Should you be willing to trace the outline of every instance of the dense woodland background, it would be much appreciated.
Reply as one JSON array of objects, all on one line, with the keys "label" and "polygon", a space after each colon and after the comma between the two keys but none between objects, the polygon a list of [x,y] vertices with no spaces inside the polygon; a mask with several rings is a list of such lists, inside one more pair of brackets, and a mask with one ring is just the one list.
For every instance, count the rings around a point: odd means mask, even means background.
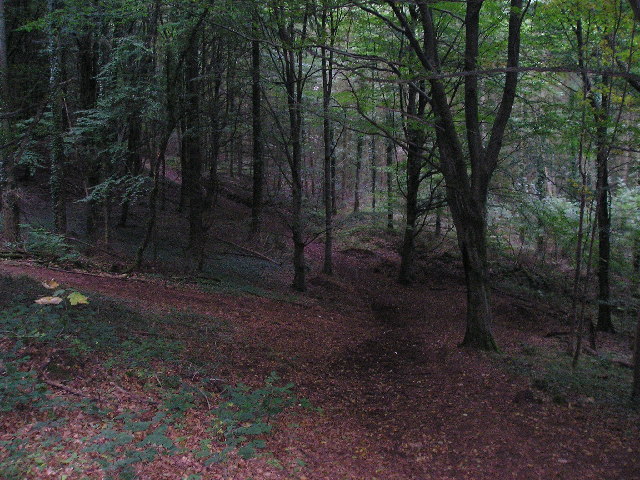
[{"label": "dense woodland background", "polygon": [[[300,293],[308,289],[307,247],[322,244],[322,273],[333,275],[335,245],[363,233],[390,239],[401,260],[389,282],[420,285],[423,280],[416,262],[445,245],[457,245],[466,287],[466,328],[461,345],[498,352],[492,329],[494,312],[489,295],[497,277],[518,272],[531,295],[554,286],[567,308],[560,324],[575,368],[583,352],[597,350],[599,333],[627,329],[638,314],[640,267],[640,179],[639,156],[640,72],[638,68],[640,11],[635,0],[386,1],[68,0],[0,0],[0,72],[2,216],[6,258],[53,250],[59,260],[71,246],[91,252],[119,252],[111,268],[118,273],[156,271],[163,263],[197,278],[215,270],[211,247],[223,244],[275,264],[283,254],[292,264],[291,286]],[[221,221],[230,200],[250,208],[250,214],[226,236]],[[637,357],[632,397],[640,398],[640,361]],[[167,223],[177,211],[184,223]]]}]

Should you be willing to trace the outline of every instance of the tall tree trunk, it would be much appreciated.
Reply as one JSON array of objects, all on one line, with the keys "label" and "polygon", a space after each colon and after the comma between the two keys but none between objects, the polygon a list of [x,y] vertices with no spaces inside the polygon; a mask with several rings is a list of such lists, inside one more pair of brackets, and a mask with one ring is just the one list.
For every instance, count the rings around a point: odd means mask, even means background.
[{"label": "tall tree trunk", "polygon": [[[331,275],[333,271],[332,251],[333,247],[333,216],[336,209],[335,186],[335,160],[333,140],[333,128],[330,116],[330,105],[333,82],[333,51],[329,51],[326,47],[321,47],[321,53],[323,100],[323,141],[324,161],[323,165],[324,177],[324,183],[325,231],[323,273]],[[322,31],[326,33],[328,12],[325,7],[322,16]]]},{"label": "tall tree trunk", "polygon": [[598,123],[596,135],[597,154],[596,158],[597,174],[596,190],[597,200],[598,248],[598,317],[596,330],[606,332],[616,332],[612,321],[610,297],[610,264],[611,248],[610,244],[611,222],[609,208],[609,199],[610,195],[608,163],[609,159],[609,143],[607,139],[607,128],[609,101],[608,84],[610,83],[606,75],[603,82],[604,86],[600,108],[596,113]]},{"label": "tall tree trunk", "polygon": [[199,41],[192,41],[186,52],[185,65],[186,87],[185,130],[186,184],[186,194],[189,200],[189,235],[188,248],[191,253],[192,266],[198,270],[202,268],[205,233],[203,221],[204,205],[202,191],[202,161],[200,139],[199,96],[199,66],[198,62],[199,54]]},{"label": "tall tree trunk", "polygon": [[[0,189],[4,235],[5,239],[9,242],[14,243],[20,241],[20,219],[17,188],[14,165],[14,158],[10,148],[3,148],[0,152]],[[9,97],[9,81],[5,8],[5,0],[0,0],[0,112],[3,116],[1,126],[0,139],[2,144],[9,143],[11,136],[11,125],[9,119],[6,115],[9,111],[10,102]]]},{"label": "tall tree trunk", "polygon": [[490,328],[492,317],[489,295],[488,269],[486,253],[486,205],[481,203],[463,202],[453,189],[448,189],[448,201],[456,228],[457,238],[462,257],[467,287],[467,317],[465,334],[462,344],[468,346],[486,350],[498,350]]},{"label": "tall tree trunk", "polygon": [[[213,93],[213,102],[210,113],[211,129],[211,154],[209,168],[209,173],[207,189],[206,208],[211,208],[217,203],[219,184],[219,161],[221,146],[221,137],[222,133],[221,116],[219,111],[220,107],[220,93],[222,82],[221,75],[214,80]],[[254,131],[254,140],[257,134]]]},{"label": "tall tree trunk", "polygon": [[362,163],[363,147],[364,142],[363,137],[359,135],[357,138],[356,153],[356,162],[354,194],[354,209],[353,207],[354,214],[360,210],[360,194],[361,172]]},{"label": "tall tree trunk", "polygon": [[294,255],[293,259],[294,267],[294,278],[293,285],[296,290],[301,291],[306,291],[306,269],[304,252],[305,248],[304,236],[303,209],[302,155],[301,132],[301,107],[298,96],[297,88],[297,84],[295,76],[291,76],[288,82],[290,92],[289,99],[290,130],[292,146],[291,161],[292,187],[292,237],[294,245]]},{"label": "tall tree trunk", "polygon": [[182,212],[187,203],[188,195],[188,168],[187,149],[188,151],[187,142],[187,136],[186,132],[187,128],[184,117],[179,124],[180,126],[178,136],[179,134],[179,145],[180,173],[181,182],[180,185],[179,200],[177,210],[178,212]]},{"label": "tall tree trunk", "polygon": [[[542,202],[546,197],[546,184],[547,182],[543,159],[541,155],[537,155],[535,158],[536,174],[536,193],[538,200]],[[541,216],[537,221],[539,230],[536,240],[536,251],[543,263],[545,259],[546,247],[544,231],[543,232],[544,224]]]},{"label": "tall tree trunk", "polygon": [[[264,175],[263,141],[262,136],[261,103],[261,88],[260,49],[260,43],[255,38],[252,42],[252,118],[253,140],[253,188],[251,234],[255,236],[260,230],[263,207]],[[254,34],[257,34],[257,29],[254,29]]]},{"label": "tall tree trunk", "polygon": [[[64,130],[64,92],[62,88],[62,55],[60,33],[52,26],[49,33],[50,77],[49,85],[52,96],[51,104],[52,114],[51,150],[50,158],[51,162],[50,187],[55,229],[58,233],[66,233],[66,201],[64,181],[65,177],[64,168],[65,161],[63,140]],[[48,9],[51,14],[58,8],[57,0],[48,0]]]},{"label": "tall tree trunk", "polygon": [[[610,233],[611,229],[608,204],[609,196],[608,160],[609,152],[609,142],[607,138],[607,124],[609,120],[610,93],[609,88],[611,80],[609,75],[603,75],[601,92],[595,92],[589,74],[584,71],[582,73],[583,92],[591,105],[596,126],[596,167],[597,171],[596,192],[596,219],[598,226],[598,312],[597,330],[613,332],[614,328],[611,318],[609,274],[610,250]],[[581,19],[578,19],[574,31],[576,37],[579,67],[583,70],[586,65],[586,53]]]},{"label": "tall tree trunk", "polygon": [[393,140],[389,138],[386,143],[386,166],[387,174],[386,172],[387,200],[387,230],[391,233],[394,229],[394,224],[393,219],[394,215],[393,208],[393,175],[392,170],[394,158],[395,146]]},{"label": "tall tree trunk", "polygon": [[412,281],[413,274],[415,247],[415,240],[417,233],[418,205],[418,196],[422,163],[422,151],[425,140],[424,130],[415,124],[417,118],[421,118],[424,114],[427,101],[425,96],[419,94],[418,88],[410,83],[406,112],[407,116],[405,129],[408,146],[407,151],[406,192],[406,219],[403,243],[401,251],[401,265],[398,279],[400,283],[407,284]]},{"label": "tall tree trunk", "polygon": [[[392,10],[402,27],[410,48],[426,73],[433,74],[429,79],[432,106],[436,120],[435,127],[438,147],[440,154],[440,167],[446,182],[448,203],[456,229],[459,247],[462,255],[467,287],[467,326],[463,345],[489,350],[497,349],[491,330],[491,312],[489,304],[486,253],[486,205],[491,178],[496,169],[506,129],[511,113],[516,94],[520,49],[520,32],[524,13],[522,0],[510,0],[510,7],[507,46],[507,71],[502,91],[502,96],[484,146],[479,111],[480,94],[477,74],[464,75],[464,127],[467,142],[462,142],[450,103],[445,85],[437,76],[440,72],[439,39],[432,14],[431,2],[416,1],[415,17],[421,22],[422,39],[415,35],[413,22],[405,14],[402,1],[387,0],[387,4]],[[466,4],[464,72],[477,72],[480,32],[480,12],[483,0],[468,0]]]},{"label": "tall tree trunk", "polygon": [[371,137],[370,150],[370,156],[371,178],[371,192],[372,197],[371,199],[372,205],[372,209],[375,213],[376,207],[377,178],[376,154],[377,142],[377,138],[375,135]]},{"label": "tall tree trunk", "polygon": [[[89,32],[78,39],[78,64],[80,109],[89,110],[95,108],[98,96],[98,83],[96,78],[98,66],[96,44],[93,33]],[[85,171],[84,186],[87,194],[99,184],[100,174],[100,163],[92,147],[88,145],[85,160]],[[97,203],[94,199],[86,201],[85,216],[86,214],[85,227],[88,238],[95,239],[98,219]]]},{"label": "tall tree trunk", "polygon": [[633,377],[632,396],[632,400],[636,403],[640,403],[640,309],[637,315],[638,316],[637,321],[635,333],[633,364]]},{"label": "tall tree trunk", "polygon": [[293,288],[299,291],[306,291],[306,275],[303,206],[304,191],[302,177],[303,166],[302,143],[302,100],[305,81],[305,76],[303,72],[303,49],[294,48],[297,41],[303,41],[306,37],[307,19],[307,12],[304,13],[301,24],[302,31],[298,31],[299,25],[291,18],[284,18],[285,12],[282,7],[275,7],[274,13],[277,17],[278,36],[281,43],[281,52],[284,86],[286,92],[289,121],[289,135],[288,142],[291,149],[286,151],[291,173],[292,201],[291,222],[292,238],[294,246],[293,259],[294,273]]}]

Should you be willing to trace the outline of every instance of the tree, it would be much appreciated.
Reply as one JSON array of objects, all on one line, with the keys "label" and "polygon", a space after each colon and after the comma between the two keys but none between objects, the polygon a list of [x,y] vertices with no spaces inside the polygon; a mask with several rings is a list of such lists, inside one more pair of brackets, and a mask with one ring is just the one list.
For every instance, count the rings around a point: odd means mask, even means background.
[{"label": "tree", "polygon": [[[52,119],[50,159],[51,157],[51,174],[50,178],[51,198],[53,207],[55,228],[58,233],[66,233],[66,213],[65,176],[65,158],[63,138],[65,128],[64,111],[64,91],[62,85],[62,63],[61,28],[51,23],[49,33],[50,77],[51,107]],[[48,0],[48,9],[51,17],[59,7],[57,0]]]},{"label": "tree", "polygon": [[0,115],[2,116],[0,128],[0,175],[0,196],[4,233],[5,239],[10,242],[17,242],[20,238],[19,220],[20,216],[15,175],[15,162],[10,148],[11,138],[11,127],[9,118],[10,114],[9,66],[7,52],[8,48],[7,43],[5,5],[5,0],[0,0]]},{"label": "tree", "polygon": [[270,16],[266,23],[275,41],[275,52],[278,56],[272,54],[273,64],[286,96],[287,126],[280,122],[278,116],[274,115],[284,142],[284,149],[289,169],[292,198],[291,203],[290,225],[294,247],[293,258],[294,275],[293,286],[298,291],[306,291],[306,269],[304,251],[306,246],[305,235],[305,225],[303,215],[304,190],[303,183],[303,114],[302,103],[305,86],[310,74],[310,69],[305,68],[305,42],[308,36],[310,5],[306,2],[285,2],[270,7]]},{"label": "tree", "polygon": [[[497,346],[491,331],[491,310],[489,296],[486,235],[487,223],[487,200],[490,181],[498,163],[507,124],[515,101],[521,41],[521,27],[529,2],[523,7],[523,0],[511,0],[508,13],[507,60],[501,97],[485,144],[480,117],[481,96],[478,69],[479,45],[481,34],[480,13],[485,2],[481,0],[467,0],[464,15],[465,45],[463,70],[451,73],[464,77],[464,131],[467,144],[460,138],[448,92],[444,82],[440,50],[442,46],[434,19],[434,15],[444,15],[440,6],[436,11],[430,2],[419,0],[410,5],[421,26],[421,33],[414,32],[404,3],[390,0],[386,2],[398,22],[392,27],[405,37],[410,49],[429,84],[431,105],[435,115],[435,131],[440,159],[440,168],[445,178],[448,204],[456,229],[458,243],[462,256],[467,292],[467,313],[466,330],[463,345],[489,350],[496,350]],[[380,16],[384,14],[369,8],[371,12]]]},{"label": "tree", "polygon": [[324,0],[320,12],[320,20],[316,19],[318,35],[323,44],[320,48],[321,64],[322,89],[323,147],[323,196],[325,215],[325,238],[323,272],[329,275],[333,273],[333,262],[332,258],[333,242],[333,217],[336,211],[335,172],[335,156],[334,131],[330,108],[332,98],[334,77],[334,49],[341,17],[336,8]]},{"label": "tree", "polygon": [[409,82],[406,106],[405,134],[407,147],[406,188],[406,218],[404,236],[401,252],[401,262],[398,280],[402,283],[410,283],[413,278],[412,272],[414,263],[415,241],[418,227],[417,223],[419,214],[418,197],[421,180],[426,133],[421,121],[424,121],[425,111],[428,104],[428,99],[424,81],[417,84]]},{"label": "tree", "polygon": [[[261,66],[261,61],[260,42],[258,38],[254,38],[251,43],[252,49],[252,65],[251,69],[252,79],[252,132],[253,154],[253,184],[252,215],[251,231],[254,235],[259,231],[261,222],[264,198],[264,161],[262,127],[262,115]],[[258,32],[258,28],[254,27],[253,34],[257,36]]]}]

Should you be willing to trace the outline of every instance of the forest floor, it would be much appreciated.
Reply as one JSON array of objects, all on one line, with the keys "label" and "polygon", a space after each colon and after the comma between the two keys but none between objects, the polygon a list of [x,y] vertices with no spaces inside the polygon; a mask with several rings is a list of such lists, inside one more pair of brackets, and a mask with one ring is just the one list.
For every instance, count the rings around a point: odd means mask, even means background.
[{"label": "forest floor", "polygon": [[[470,480],[496,479],[631,480],[640,478],[640,414],[626,404],[632,372],[619,364],[629,360],[629,333],[600,336],[598,355],[584,355],[578,369],[572,372],[564,344],[566,337],[546,334],[566,330],[563,311],[544,298],[499,289],[494,292],[495,334],[502,351],[495,355],[457,347],[464,333],[465,295],[463,276],[457,260],[445,251],[419,259],[419,281],[408,287],[394,282],[398,260],[391,237],[382,235],[363,244],[345,241],[335,254],[335,275],[317,274],[323,244],[314,241],[307,249],[310,265],[309,292],[295,295],[288,287],[289,270],[255,258],[237,256],[237,261],[262,262],[265,277],[259,285],[244,283],[242,274],[223,276],[220,270],[202,278],[152,273],[127,276],[94,270],[46,265],[30,260],[1,261],[0,270],[8,295],[17,296],[12,289],[23,288],[34,298],[47,292],[20,279],[22,275],[41,282],[53,279],[65,288],[84,292],[100,317],[120,328],[118,335],[135,337],[138,346],[153,343],[160,349],[179,343],[178,359],[146,358],[123,342],[117,347],[145,361],[135,364],[113,361],[115,353],[70,354],[68,349],[41,350],[31,345],[29,365],[46,379],[50,397],[68,401],[87,400],[95,409],[62,404],[46,409],[24,408],[0,413],[0,465],[0,478],[76,479],[91,478],[189,479]],[[289,387],[270,387],[263,382],[273,370],[288,383],[298,399],[281,413],[265,419],[272,427],[254,432],[266,445],[246,460],[233,449],[225,462],[206,462],[207,451],[221,450],[226,440],[214,414],[226,395],[221,385],[247,384],[246,392],[231,401],[251,403],[270,388],[270,398],[289,394]],[[157,455],[146,458],[143,452],[130,465],[122,460],[127,441],[140,440],[146,428],[157,428],[140,444],[157,444]],[[261,423],[250,415],[236,420],[240,428]],[[227,437],[227,444],[239,448],[249,440]],[[162,410],[177,413],[169,423],[156,414]],[[186,384],[194,387],[180,398]],[[16,298],[3,299],[5,307]],[[173,412],[167,399],[175,399]]]}]

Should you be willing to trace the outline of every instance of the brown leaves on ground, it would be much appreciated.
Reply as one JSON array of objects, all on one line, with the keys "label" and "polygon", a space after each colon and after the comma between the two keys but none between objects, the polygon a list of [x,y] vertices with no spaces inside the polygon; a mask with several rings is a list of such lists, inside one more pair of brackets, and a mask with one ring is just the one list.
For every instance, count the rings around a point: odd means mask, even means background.
[{"label": "brown leaves on ground", "polygon": [[[273,369],[296,384],[297,392],[322,411],[285,413],[268,445],[272,456],[203,467],[201,461],[190,454],[164,456],[139,468],[139,479],[181,479],[197,473],[207,479],[409,479],[458,480],[533,479],[592,480],[640,478],[640,449],[638,415],[630,411],[617,412],[593,403],[558,405],[541,392],[532,392],[529,378],[507,373],[492,356],[455,346],[462,337],[465,305],[464,289],[457,271],[431,272],[429,284],[405,288],[394,283],[390,273],[378,266],[395,260],[383,256],[347,252],[337,255],[335,278],[312,277],[308,297],[292,303],[251,296],[228,296],[150,280],[137,281],[114,277],[55,272],[56,281],[84,292],[94,292],[129,302],[137,308],[157,312],[186,311],[226,320],[230,330],[224,341],[210,342],[198,334],[207,325],[177,325],[172,333],[179,336],[193,354],[219,363],[219,375],[227,382],[258,383]],[[83,439],[98,428],[87,414],[80,413],[57,431],[72,449],[57,454],[34,478],[103,478],[87,453],[69,462],[75,442],[79,453]],[[135,380],[115,386],[109,372],[96,371],[93,376],[70,382],[73,387],[123,408],[141,408],[148,397]],[[517,311],[508,297],[495,298],[499,311],[495,333],[506,355],[516,351],[522,342],[540,344],[540,323],[553,324],[554,320],[543,315],[525,329],[508,312]],[[179,428],[170,434],[189,450],[205,437],[210,423],[205,404],[190,412]],[[53,273],[37,266],[5,263],[0,266],[2,274],[25,274],[46,282]],[[28,439],[34,418],[14,414],[4,415],[2,432],[19,432]],[[319,255],[320,246],[310,245],[310,256]],[[431,268],[448,268],[436,263]]]}]

